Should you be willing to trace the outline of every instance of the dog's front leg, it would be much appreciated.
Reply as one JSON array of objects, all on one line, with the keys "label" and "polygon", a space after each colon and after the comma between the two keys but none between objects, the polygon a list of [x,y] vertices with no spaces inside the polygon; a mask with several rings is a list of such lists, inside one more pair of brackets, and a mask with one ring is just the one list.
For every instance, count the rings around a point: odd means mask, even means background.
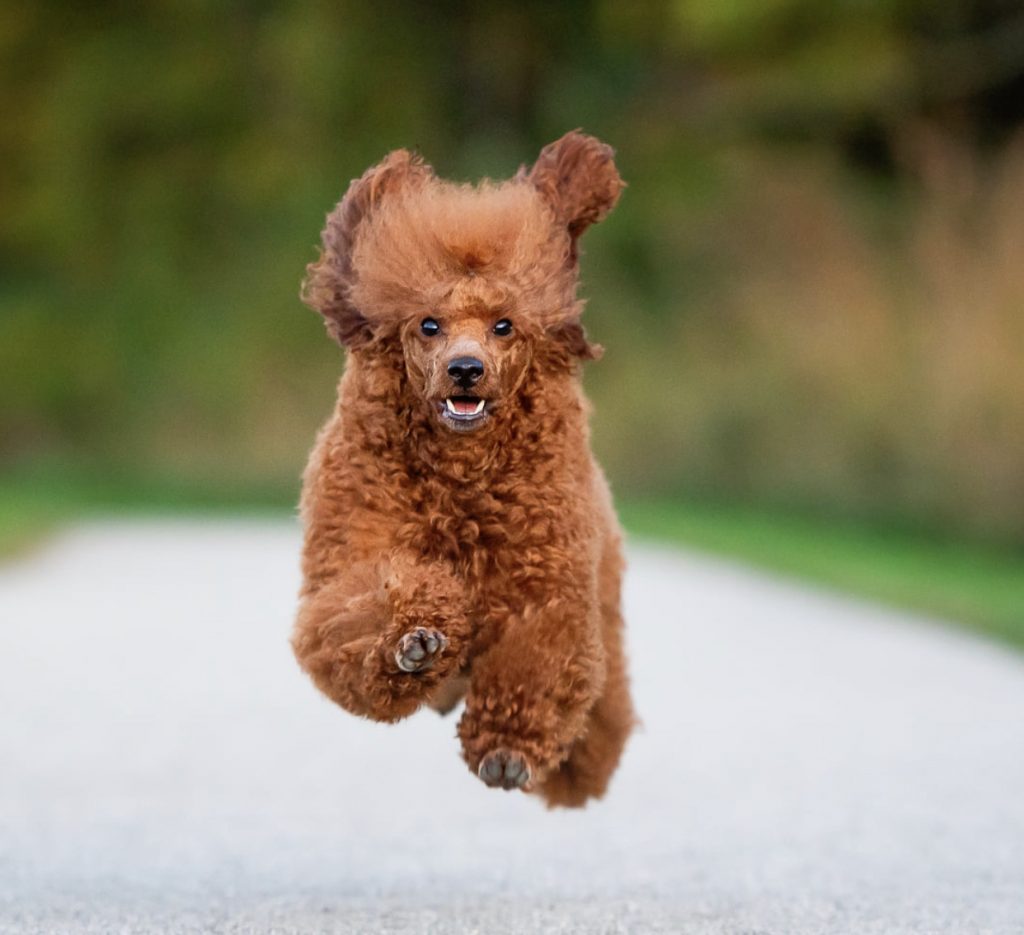
[{"label": "dog's front leg", "polygon": [[473,660],[471,683],[459,729],[464,756],[470,768],[488,785],[510,789],[531,787],[565,759],[572,744],[582,733],[587,715],[601,691],[605,669],[596,608],[586,595],[565,594],[543,606],[528,607],[521,615],[498,623],[500,637],[480,656]]},{"label": "dog's front leg", "polygon": [[291,642],[297,658],[321,691],[348,711],[377,720],[395,721],[412,713],[435,693],[447,677],[461,670],[468,650],[469,620],[462,603],[460,586],[449,570],[441,566],[424,565],[404,556],[392,556],[388,561],[356,563],[303,597]]}]

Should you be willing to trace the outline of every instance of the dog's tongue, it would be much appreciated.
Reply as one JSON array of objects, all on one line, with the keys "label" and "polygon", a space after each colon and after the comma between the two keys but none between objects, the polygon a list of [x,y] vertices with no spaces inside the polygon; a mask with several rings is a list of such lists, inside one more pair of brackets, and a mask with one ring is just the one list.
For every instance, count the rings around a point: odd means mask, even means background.
[{"label": "dog's tongue", "polygon": [[454,410],[460,414],[475,414],[478,401],[456,397],[451,400]]}]

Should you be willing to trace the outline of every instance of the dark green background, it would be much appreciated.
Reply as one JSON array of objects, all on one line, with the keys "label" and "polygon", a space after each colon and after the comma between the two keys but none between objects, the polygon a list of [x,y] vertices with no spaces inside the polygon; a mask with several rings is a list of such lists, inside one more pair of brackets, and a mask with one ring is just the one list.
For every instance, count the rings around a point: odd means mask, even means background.
[{"label": "dark green background", "polygon": [[619,3],[201,2],[1,3],[0,8],[0,479],[23,485],[26,477],[212,491],[210,499],[293,501],[306,450],[330,406],[343,358],[296,296],[325,214],[353,177],[392,147],[416,147],[447,177],[508,176],[548,141],[579,125],[614,145],[629,188],[611,219],[588,234],[583,264],[589,333],[609,350],[588,372],[597,447],[621,496],[742,504],[1021,547],[1024,531],[1024,5],[1014,2],[755,0]]}]

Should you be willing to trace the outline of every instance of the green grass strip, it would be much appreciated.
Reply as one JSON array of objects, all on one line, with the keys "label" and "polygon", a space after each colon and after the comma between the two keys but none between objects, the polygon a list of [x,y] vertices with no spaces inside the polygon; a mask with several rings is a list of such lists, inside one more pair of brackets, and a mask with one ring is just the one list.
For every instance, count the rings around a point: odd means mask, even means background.
[{"label": "green grass strip", "polygon": [[913,534],[739,507],[659,501],[623,503],[620,510],[625,525],[632,534],[736,558],[760,567],[962,623],[977,631],[1024,648],[1024,554],[958,541],[941,541]]}]

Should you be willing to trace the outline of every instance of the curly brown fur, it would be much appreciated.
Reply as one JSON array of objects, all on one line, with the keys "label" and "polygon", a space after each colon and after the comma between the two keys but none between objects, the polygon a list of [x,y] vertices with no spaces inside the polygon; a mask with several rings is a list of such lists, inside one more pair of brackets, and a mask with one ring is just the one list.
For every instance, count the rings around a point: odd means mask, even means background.
[{"label": "curly brown fur", "polygon": [[[322,692],[353,713],[384,721],[401,719],[425,704],[446,712],[466,696],[458,731],[468,767],[490,785],[539,792],[550,805],[577,806],[604,793],[634,722],[622,646],[620,533],[604,478],[590,452],[579,362],[598,356],[579,323],[577,242],[584,229],[610,212],[623,188],[608,147],[576,130],[544,149],[534,166],[506,182],[459,185],[440,180],[419,158],[399,150],[356,180],[326,222],[321,258],[309,268],[303,298],[325,318],[329,332],[350,351],[335,413],[321,432],[306,471],[302,507],[305,535],[301,603],[293,639],[296,656]],[[459,358],[480,364],[481,373],[450,371]],[[422,322],[436,321],[437,334],[424,334]]]}]

